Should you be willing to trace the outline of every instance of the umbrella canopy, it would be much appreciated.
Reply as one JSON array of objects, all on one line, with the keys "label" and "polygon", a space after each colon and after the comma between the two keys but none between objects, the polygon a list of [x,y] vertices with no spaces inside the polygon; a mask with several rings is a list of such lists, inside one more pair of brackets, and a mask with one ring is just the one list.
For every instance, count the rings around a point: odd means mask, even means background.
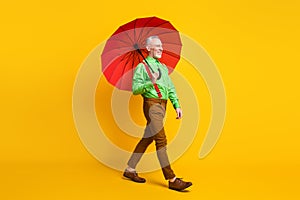
[{"label": "umbrella canopy", "polygon": [[139,18],[119,27],[107,41],[103,50],[101,57],[102,71],[108,81],[113,85],[122,90],[132,91],[132,79],[134,70],[137,65],[144,60],[148,53],[145,47],[146,45],[146,39],[151,36],[158,36],[162,42],[163,46],[163,53],[162,58],[158,59],[163,63],[166,64],[170,73],[173,71],[180,58],[181,49],[182,45],[178,31],[174,27],[170,22],[156,17],[150,17],[146,18]]}]

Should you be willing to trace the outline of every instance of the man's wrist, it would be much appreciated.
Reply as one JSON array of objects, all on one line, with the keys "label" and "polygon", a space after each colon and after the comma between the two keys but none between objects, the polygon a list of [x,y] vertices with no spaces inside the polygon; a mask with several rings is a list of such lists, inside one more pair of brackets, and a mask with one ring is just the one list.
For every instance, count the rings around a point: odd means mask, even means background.
[{"label": "man's wrist", "polygon": [[174,103],[173,106],[176,111],[177,108],[181,108],[181,107],[178,101]]}]

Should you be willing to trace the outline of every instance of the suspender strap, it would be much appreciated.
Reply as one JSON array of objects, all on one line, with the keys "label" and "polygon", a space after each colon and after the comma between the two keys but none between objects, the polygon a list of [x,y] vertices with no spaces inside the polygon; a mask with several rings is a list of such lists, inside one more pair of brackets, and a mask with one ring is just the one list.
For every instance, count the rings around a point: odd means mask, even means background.
[{"label": "suspender strap", "polygon": [[[151,73],[149,69],[149,67],[145,62],[144,60],[143,63],[150,79],[152,80],[153,75]],[[162,98],[162,95],[156,83],[153,83],[153,85],[156,91],[159,98]]]}]

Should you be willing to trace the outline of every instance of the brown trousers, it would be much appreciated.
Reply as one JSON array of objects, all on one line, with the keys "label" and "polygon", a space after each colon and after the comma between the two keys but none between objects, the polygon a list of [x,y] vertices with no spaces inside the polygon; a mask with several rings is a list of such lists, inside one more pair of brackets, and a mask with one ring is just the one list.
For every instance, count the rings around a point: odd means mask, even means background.
[{"label": "brown trousers", "polygon": [[156,146],[156,151],[162,170],[164,176],[166,180],[176,177],[173,171],[171,168],[166,150],[167,141],[163,125],[163,122],[165,115],[167,100],[155,99],[144,98],[143,107],[144,115],[147,120],[147,125],[145,129],[143,138],[140,140],[127,164],[132,168],[135,168],[137,164],[140,160],[143,154],[146,150],[149,145],[154,141]]}]

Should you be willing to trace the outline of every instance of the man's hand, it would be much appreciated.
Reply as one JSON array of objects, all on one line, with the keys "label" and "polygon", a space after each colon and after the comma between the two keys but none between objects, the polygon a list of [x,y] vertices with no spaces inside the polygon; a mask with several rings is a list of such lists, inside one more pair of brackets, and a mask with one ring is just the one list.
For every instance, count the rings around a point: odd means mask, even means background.
[{"label": "man's hand", "polygon": [[176,119],[181,119],[182,117],[182,112],[181,108],[176,108],[176,111],[177,115]]},{"label": "man's hand", "polygon": [[151,80],[153,84],[156,83],[158,76],[159,78],[159,74],[160,73],[156,72],[152,74],[152,80]]}]

